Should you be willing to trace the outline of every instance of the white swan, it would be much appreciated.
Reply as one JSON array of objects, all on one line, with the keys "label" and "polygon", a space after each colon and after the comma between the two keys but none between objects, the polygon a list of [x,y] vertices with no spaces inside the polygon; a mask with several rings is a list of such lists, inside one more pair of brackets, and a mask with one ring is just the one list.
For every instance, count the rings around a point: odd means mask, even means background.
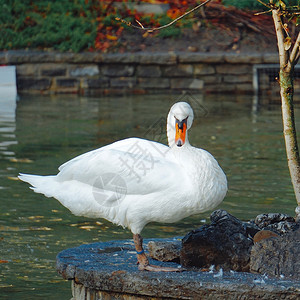
[{"label": "white swan", "polygon": [[160,222],[175,222],[183,218],[212,209],[222,201],[227,191],[227,183],[226,176],[213,156],[205,150],[190,146],[188,139],[188,132],[193,122],[193,111],[189,104],[181,101],[172,106],[167,118],[167,132],[169,147],[156,142],[137,138],[131,138],[122,140],[78,156],[59,167],[59,174],[51,176],[43,176],[24,174],[20,174],[20,179],[31,184],[34,191],[57,199],[75,215],[96,218],[104,218],[121,226],[130,228],[133,234],[140,269],[154,271],[170,271],[169,268],[150,266],[142,247],[141,231],[146,224],[153,221]]}]

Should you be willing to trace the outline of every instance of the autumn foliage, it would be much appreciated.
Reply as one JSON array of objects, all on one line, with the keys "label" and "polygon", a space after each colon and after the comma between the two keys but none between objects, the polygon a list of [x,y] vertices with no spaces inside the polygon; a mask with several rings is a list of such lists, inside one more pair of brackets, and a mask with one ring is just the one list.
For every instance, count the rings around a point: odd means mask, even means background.
[{"label": "autumn foliage", "polygon": [[[137,24],[135,20],[139,21],[148,27],[158,27],[164,25],[169,22],[178,17],[195,5],[195,1],[188,0],[180,1],[181,0],[173,1],[158,1],[151,0],[142,2],[157,4],[168,4],[169,8],[165,15],[145,14],[140,13],[131,5],[133,1],[123,0],[119,0],[115,1],[110,1],[102,2],[102,10],[103,14],[98,17],[99,24],[97,31],[97,35],[93,49],[98,50],[105,51],[110,48],[117,46],[120,37],[125,27],[127,27],[124,23],[118,22],[115,18],[117,17],[126,21]],[[142,1],[136,1],[137,5]],[[182,26],[182,24],[178,24],[175,26]],[[117,3],[122,5],[114,5]]]},{"label": "autumn foliage", "polygon": [[[69,0],[51,1],[42,0],[36,1],[31,0],[13,1],[0,0],[1,7],[0,14],[1,21],[0,26],[0,49],[3,50],[28,48],[33,49],[47,49],[63,51],[99,51],[103,52],[112,51],[121,51],[123,42],[122,38],[125,32],[134,32],[126,23],[115,20],[118,18],[137,25],[136,19],[146,27],[158,27],[166,24],[202,2],[201,1],[183,0],[168,1],[160,0],[139,0],[135,1],[129,0],[81,0],[73,1]],[[243,11],[231,6],[226,7],[222,4],[229,4],[237,0],[216,0],[210,2],[207,6],[183,19],[167,29],[152,34],[162,38],[171,37],[176,38],[181,34],[183,29],[187,28],[196,31],[201,27],[214,26],[227,28],[231,26],[234,30],[238,30],[237,23],[241,23],[250,30],[263,33],[262,27],[270,20],[270,16],[266,15],[255,17],[252,11]],[[139,3],[165,4],[167,8],[166,12],[162,14],[144,13],[138,12]],[[250,2],[254,0],[244,0]]]}]

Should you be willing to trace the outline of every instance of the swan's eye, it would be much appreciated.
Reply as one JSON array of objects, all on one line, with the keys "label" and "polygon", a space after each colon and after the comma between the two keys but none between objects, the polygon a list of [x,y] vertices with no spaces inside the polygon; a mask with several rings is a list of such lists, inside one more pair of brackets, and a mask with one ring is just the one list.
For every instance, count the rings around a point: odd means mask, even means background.
[{"label": "swan's eye", "polygon": [[[188,115],[186,118],[181,121],[188,121],[186,120],[190,117]],[[175,120],[179,122],[180,122],[179,119],[178,120],[174,114],[174,116]]]}]

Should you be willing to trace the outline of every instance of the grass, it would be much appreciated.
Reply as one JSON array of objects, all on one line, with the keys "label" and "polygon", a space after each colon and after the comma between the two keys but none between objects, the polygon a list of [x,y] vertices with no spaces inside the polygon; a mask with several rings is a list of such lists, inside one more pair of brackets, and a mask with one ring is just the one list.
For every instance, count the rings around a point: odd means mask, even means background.
[{"label": "grass", "polygon": [[0,35],[0,49],[41,48],[50,48],[62,51],[67,51],[71,50],[77,52],[92,46],[96,37],[97,31],[97,15],[92,6],[92,1],[77,0],[75,1],[62,0],[58,1],[46,1],[42,0],[38,1],[22,0],[24,1],[0,0],[0,31],[5,33]]}]

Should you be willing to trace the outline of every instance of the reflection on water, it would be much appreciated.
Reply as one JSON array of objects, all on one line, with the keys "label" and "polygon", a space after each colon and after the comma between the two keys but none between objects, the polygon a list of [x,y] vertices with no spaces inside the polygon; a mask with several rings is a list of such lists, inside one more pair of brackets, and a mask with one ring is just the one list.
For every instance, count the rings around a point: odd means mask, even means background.
[{"label": "reflection on water", "polygon": [[[96,99],[66,96],[52,97],[22,97],[17,104],[16,119],[14,106],[7,106],[1,103],[0,110],[0,194],[0,294],[2,299],[70,299],[70,285],[62,280],[55,272],[55,256],[62,249],[101,240],[131,238],[131,233],[104,220],[95,220],[74,216],[57,201],[32,192],[27,185],[15,180],[19,172],[39,174],[54,174],[60,164],[77,155],[120,139],[132,136],[144,137],[166,143],[165,119],[171,105],[177,99],[194,101],[198,109],[194,125],[190,133],[190,140],[193,145],[206,149],[215,156],[228,176],[229,191],[221,207],[240,218],[249,219],[260,213],[275,211],[293,214],[295,203],[286,162],[279,106],[265,107],[255,117],[251,112],[251,98],[245,97],[235,99],[223,96],[205,97],[188,95],[186,99],[178,96],[155,96],[116,97]],[[210,212],[198,216],[194,216],[174,224],[148,224],[143,233],[143,237],[166,237],[183,234],[209,220]],[[300,111],[296,109],[296,120],[300,118]]]},{"label": "reflection on water", "polygon": [[17,143],[15,133],[16,126],[15,123],[16,101],[16,96],[13,94],[4,98],[0,97],[0,137],[1,135],[0,142],[0,152],[1,158],[12,159],[14,158],[14,152],[9,150],[9,146],[13,145]]}]

